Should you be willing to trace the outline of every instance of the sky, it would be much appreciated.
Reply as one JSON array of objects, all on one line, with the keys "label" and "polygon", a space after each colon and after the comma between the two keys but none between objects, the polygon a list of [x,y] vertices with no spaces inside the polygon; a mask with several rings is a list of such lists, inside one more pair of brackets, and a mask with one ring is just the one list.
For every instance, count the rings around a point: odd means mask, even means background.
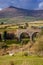
[{"label": "sky", "polygon": [[15,7],[27,9],[31,10],[35,10],[39,9],[37,10],[41,9],[39,10],[43,9],[43,0],[0,0],[0,10],[3,10],[1,9],[6,8],[10,6],[15,6]]}]

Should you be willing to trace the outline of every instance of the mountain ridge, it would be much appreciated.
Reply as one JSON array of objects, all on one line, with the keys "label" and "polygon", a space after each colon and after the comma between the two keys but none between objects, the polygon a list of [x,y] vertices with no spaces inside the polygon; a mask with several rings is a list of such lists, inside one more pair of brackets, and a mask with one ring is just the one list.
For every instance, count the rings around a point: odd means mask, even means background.
[{"label": "mountain ridge", "polygon": [[43,10],[30,10],[19,8],[12,6],[10,6],[6,8],[1,11],[0,12],[0,18],[10,18],[20,16],[27,16],[34,17],[43,18]]}]

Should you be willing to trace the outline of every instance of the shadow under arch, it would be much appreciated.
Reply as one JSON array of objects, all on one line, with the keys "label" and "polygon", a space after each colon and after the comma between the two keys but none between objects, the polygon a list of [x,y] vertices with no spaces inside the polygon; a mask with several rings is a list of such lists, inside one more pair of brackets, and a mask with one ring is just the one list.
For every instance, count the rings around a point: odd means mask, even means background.
[{"label": "shadow under arch", "polygon": [[35,42],[38,34],[40,32],[34,32],[32,35],[32,41]]},{"label": "shadow under arch", "polygon": [[23,41],[21,40],[26,39],[30,40],[30,37],[28,33],[26,32],[22,32],[20,35],[20,41]]},{"label": "shadow under arch", "polygon": [[8,40],[16,40],[17,38],[17,36],[13,33],[8,33],[5,35],[5,39]]}]

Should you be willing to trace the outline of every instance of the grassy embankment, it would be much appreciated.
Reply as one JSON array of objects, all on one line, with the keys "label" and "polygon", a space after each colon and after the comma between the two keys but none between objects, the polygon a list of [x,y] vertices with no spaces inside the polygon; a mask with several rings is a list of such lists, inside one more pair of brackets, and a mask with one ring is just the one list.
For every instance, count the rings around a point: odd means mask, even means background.
[{"label": "grassy embankment", "polygon": [[21,53],[17,53],[19,54],[15,54],[14,56],[5,55],[7,56],[0,56],[0,65],[10,65],[13,60],[14,64],[15,65],[43,65],[43,57],[33,56],[25,56]]}]

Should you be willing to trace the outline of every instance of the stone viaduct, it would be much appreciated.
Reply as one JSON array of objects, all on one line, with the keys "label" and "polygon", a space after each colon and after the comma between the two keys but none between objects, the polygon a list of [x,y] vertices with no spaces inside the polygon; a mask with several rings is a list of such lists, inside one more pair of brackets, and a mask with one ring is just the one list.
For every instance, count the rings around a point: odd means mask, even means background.
[{"label": "stone viaduct", "polygon": [[14,34],[19,38],[19,40],[22,35],[22,34],[26,34],[29,38],[30,36],[30,39],[31,41],[33,37],[37,36],[38,32],[39,34],[41,30],[37,28],[38,29],[29,28],[25,29],[18,29],[16,33]]}]

